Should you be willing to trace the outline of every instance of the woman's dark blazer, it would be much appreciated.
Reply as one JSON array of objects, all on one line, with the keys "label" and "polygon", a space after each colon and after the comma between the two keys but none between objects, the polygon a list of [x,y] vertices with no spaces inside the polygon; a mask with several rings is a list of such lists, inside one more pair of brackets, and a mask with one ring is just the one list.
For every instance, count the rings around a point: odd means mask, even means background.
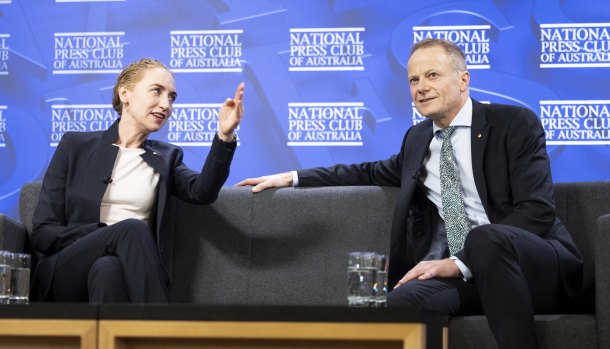
[{"label": "woman's dark blazer", "polygon": [[[100,207],[107,185],[110,181],[118,150],[113,144],[118,140],[118,131],[119,119],[107,131],[91,132],[68,132],[61,139],[44,177],[39,200],[33,216],[33,229],[31,238],[34,250],[43,256],[36,267],[32,298],[45,299],[50,287],[59,251],[84,236],[106,225],[100,222]],[[160,141],[146,140],[141,147],[146,151],[141,156],[160,176],[155,214],[150,220],[152,230],[155,234],[159,253],[166,264],[171,258],[171,237],[161,235],[166,208],[172,195],[187,202],[198,204],[206,204],[214,202],[228,175],[236,144],[226,144],[215,137],[201,173],[193,171],[183,163],[183,152],[179,147]]]}]

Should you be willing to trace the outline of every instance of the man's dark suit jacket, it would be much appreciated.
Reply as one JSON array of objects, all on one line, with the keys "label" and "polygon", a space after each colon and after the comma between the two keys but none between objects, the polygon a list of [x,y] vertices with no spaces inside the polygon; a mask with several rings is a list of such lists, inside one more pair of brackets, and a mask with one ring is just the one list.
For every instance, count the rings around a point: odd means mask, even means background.
[{"label": "man's dark suit jacket", "polygon": [[[38,264],[35,279],[37,284],[34,291],[33,298],[45,299],[50,287],[57,258],[57,253],[80,238],[104,226],[100,221],[100,206],[117,157],[118,147],[112,144],[118,140],[118,129],[119,119],[107,131],[93,132],[69,132],[64,135],[57,148],[44,177],[39,200],[33,216],[33,230],[31,238],[35,251],[45,256]],[[155,214],[150,220],[157,242],[159,253],[166,264],[171,259],[172,247],[172,238],[160,234],[170,197],[173,195],[185,201],[198,204],[206,204],[215,201],[228,175],[235,148],[234,144],[221,144],[216,136],[201,173],[189,169],[183,162],[183,152],[179,147],[160,141],[146,140],[141,147],[146,151],[141,156],[160,176]]]},{"label": "man's dark suit jacket", "polygon": [[[562,281],[567,294],[574,300],[580,299],[582,283],[582,259],[570,235],[555,213],[550,163],[546,150],[544,131],[536,115],[530,109],[498,104],[483,104],[473,100],[473,115],[471,129],[471,146],[473,170],[476,187],[491,224],[503,224],[520,228],[542,237],[552,244],[557,253]],[[426,197],[419,177],[425,175],[423,163],[433,136],[433,120],[426,120],[410,128],[404,137],[400,153],[386,160],[352,165],[342,165],[298,171],[299,186],[348,185],[366,185],[399,186],[400,190],[393,216],[390,250],[389,285],[393,286],[416,264],[429,256],[431,244],[444,226],[435,206]],[[456,254],[460,260],[465,261],[463,250]]]}]

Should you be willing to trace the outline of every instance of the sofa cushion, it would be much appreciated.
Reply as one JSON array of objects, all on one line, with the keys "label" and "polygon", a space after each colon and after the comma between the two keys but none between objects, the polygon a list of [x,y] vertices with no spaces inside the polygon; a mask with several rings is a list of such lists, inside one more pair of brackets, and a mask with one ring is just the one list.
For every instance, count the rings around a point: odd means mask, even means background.
[{"label": "sofa cushion", "polygon": [[389,236],[392,212],[397,189],[377,187],[288,188],[268,190],[258,194],[252,194],[249,188],[236,188],[224,187],[215,204],[202,207],[175,201],[176,214],[170,229],[175,232],[173,276],[178,299],[183,302],[227,304],[337,305],[346,304],[346,258],[348,252],[364,250],[388,254],[389,248]]},{"label": "sofa cushion", "polygon": [[0,250],[6,250],[14,252],[23,252],[25,247],[26,235],[26,229],[18,222],[7,216],[0,214]]},{"label": "sofa cushion", "polygon": [[554,187],[556,211],[558,216],[566,226],[583,257],[584,267],[583,277],[585,286],[584,298],[590,301],[586,304],[588,311],[592,311],[595,297],[594,277],[595,273],[595,255],[597,223],[597,218],[610,212],[610,206],[608,202],[610,198],[610,181],[603,182],[582,182],[556,183]]},{"label": "sofa cushion", "polygon": [[[597,325],[594,315],[537,315],[535,324],[539,342],[541,348],[565,349],[582,348],[597,348],[598,344]],[[450,319],[449,328],[449,349],[487,349],[498,348],[484,316],[465,316]]]},{"label": "sofa cushion", "polygon": [[33,215],[38,202],[38,200],[42,186],[42,182],[31,182],[26,184],[21,188],[20,195],[19,206],[20,220],[27,230],[28,234],[32,231],[33,227],[32,220]]}]

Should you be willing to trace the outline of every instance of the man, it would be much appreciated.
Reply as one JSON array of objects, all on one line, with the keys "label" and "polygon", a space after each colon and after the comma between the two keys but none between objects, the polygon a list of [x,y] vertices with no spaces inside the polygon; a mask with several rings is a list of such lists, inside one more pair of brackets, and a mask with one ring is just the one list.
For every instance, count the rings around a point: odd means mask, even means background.
[{"label": "man", "polygon": [[388,305],[413,305],[450,315],[485,314],[497,342],[501,348],[538,348],[534,327],[534,313],[548,313],[561,311],[577,303],[581,294],[582,264],[580,255],[567,231],[555,214],[551,175],[543,128],[533,111],[518,107],[495,104],[485,105],[469,98],[469,76],[463,52],[449,41],[428,39],[414,44],[408,63],[408,79],[413,100],[418,111],[429,119],[410,128],[404,138],[400,153],[382,161],[311,169],[245,180],[237,185],[254,185],[253,192],[281,186],[362,185],[400,186],[400,191],[394,213],[391,236],[389,283],[397,286],[388,294]]}]

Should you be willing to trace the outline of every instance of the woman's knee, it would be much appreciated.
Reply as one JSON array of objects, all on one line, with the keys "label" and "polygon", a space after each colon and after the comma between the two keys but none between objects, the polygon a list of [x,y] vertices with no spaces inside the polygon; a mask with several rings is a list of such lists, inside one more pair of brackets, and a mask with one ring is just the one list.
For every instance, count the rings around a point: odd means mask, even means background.
[{"label": "woman's knee", "polygon": [[153,237],[152,232],[149,226],[141,220],[131,218],[115,223],[116,227],[120,227],[121,233],[123,237],[127,238],[131,238],[140,240],[145,239],[152,239]]},{"label": "woman's knee", "polygon": [[127,302],[128,298],[126,288],[125,279],[122,266],[119,258],[115,256],[105,256],[96,260],[89,271],[88,280],[88,297],[90,302],[98,303],[113,302]]},{"label": "woman's knee", "polygon": [[115,226],[120,226],[124,227],[128,229],[150,231],[150,229],[148,225],[143,221],[138,219],[133,218],[129,218],[115,223]]},{"label": "woman's knee", "polygon": [[97,280],[104,282],[111,279],[123,278],[123,272],[121,263],[118,257],[114,256],[105,256],[96,260],[93,264],[89,270],[88,278],[88,282],[90,285]]}]

